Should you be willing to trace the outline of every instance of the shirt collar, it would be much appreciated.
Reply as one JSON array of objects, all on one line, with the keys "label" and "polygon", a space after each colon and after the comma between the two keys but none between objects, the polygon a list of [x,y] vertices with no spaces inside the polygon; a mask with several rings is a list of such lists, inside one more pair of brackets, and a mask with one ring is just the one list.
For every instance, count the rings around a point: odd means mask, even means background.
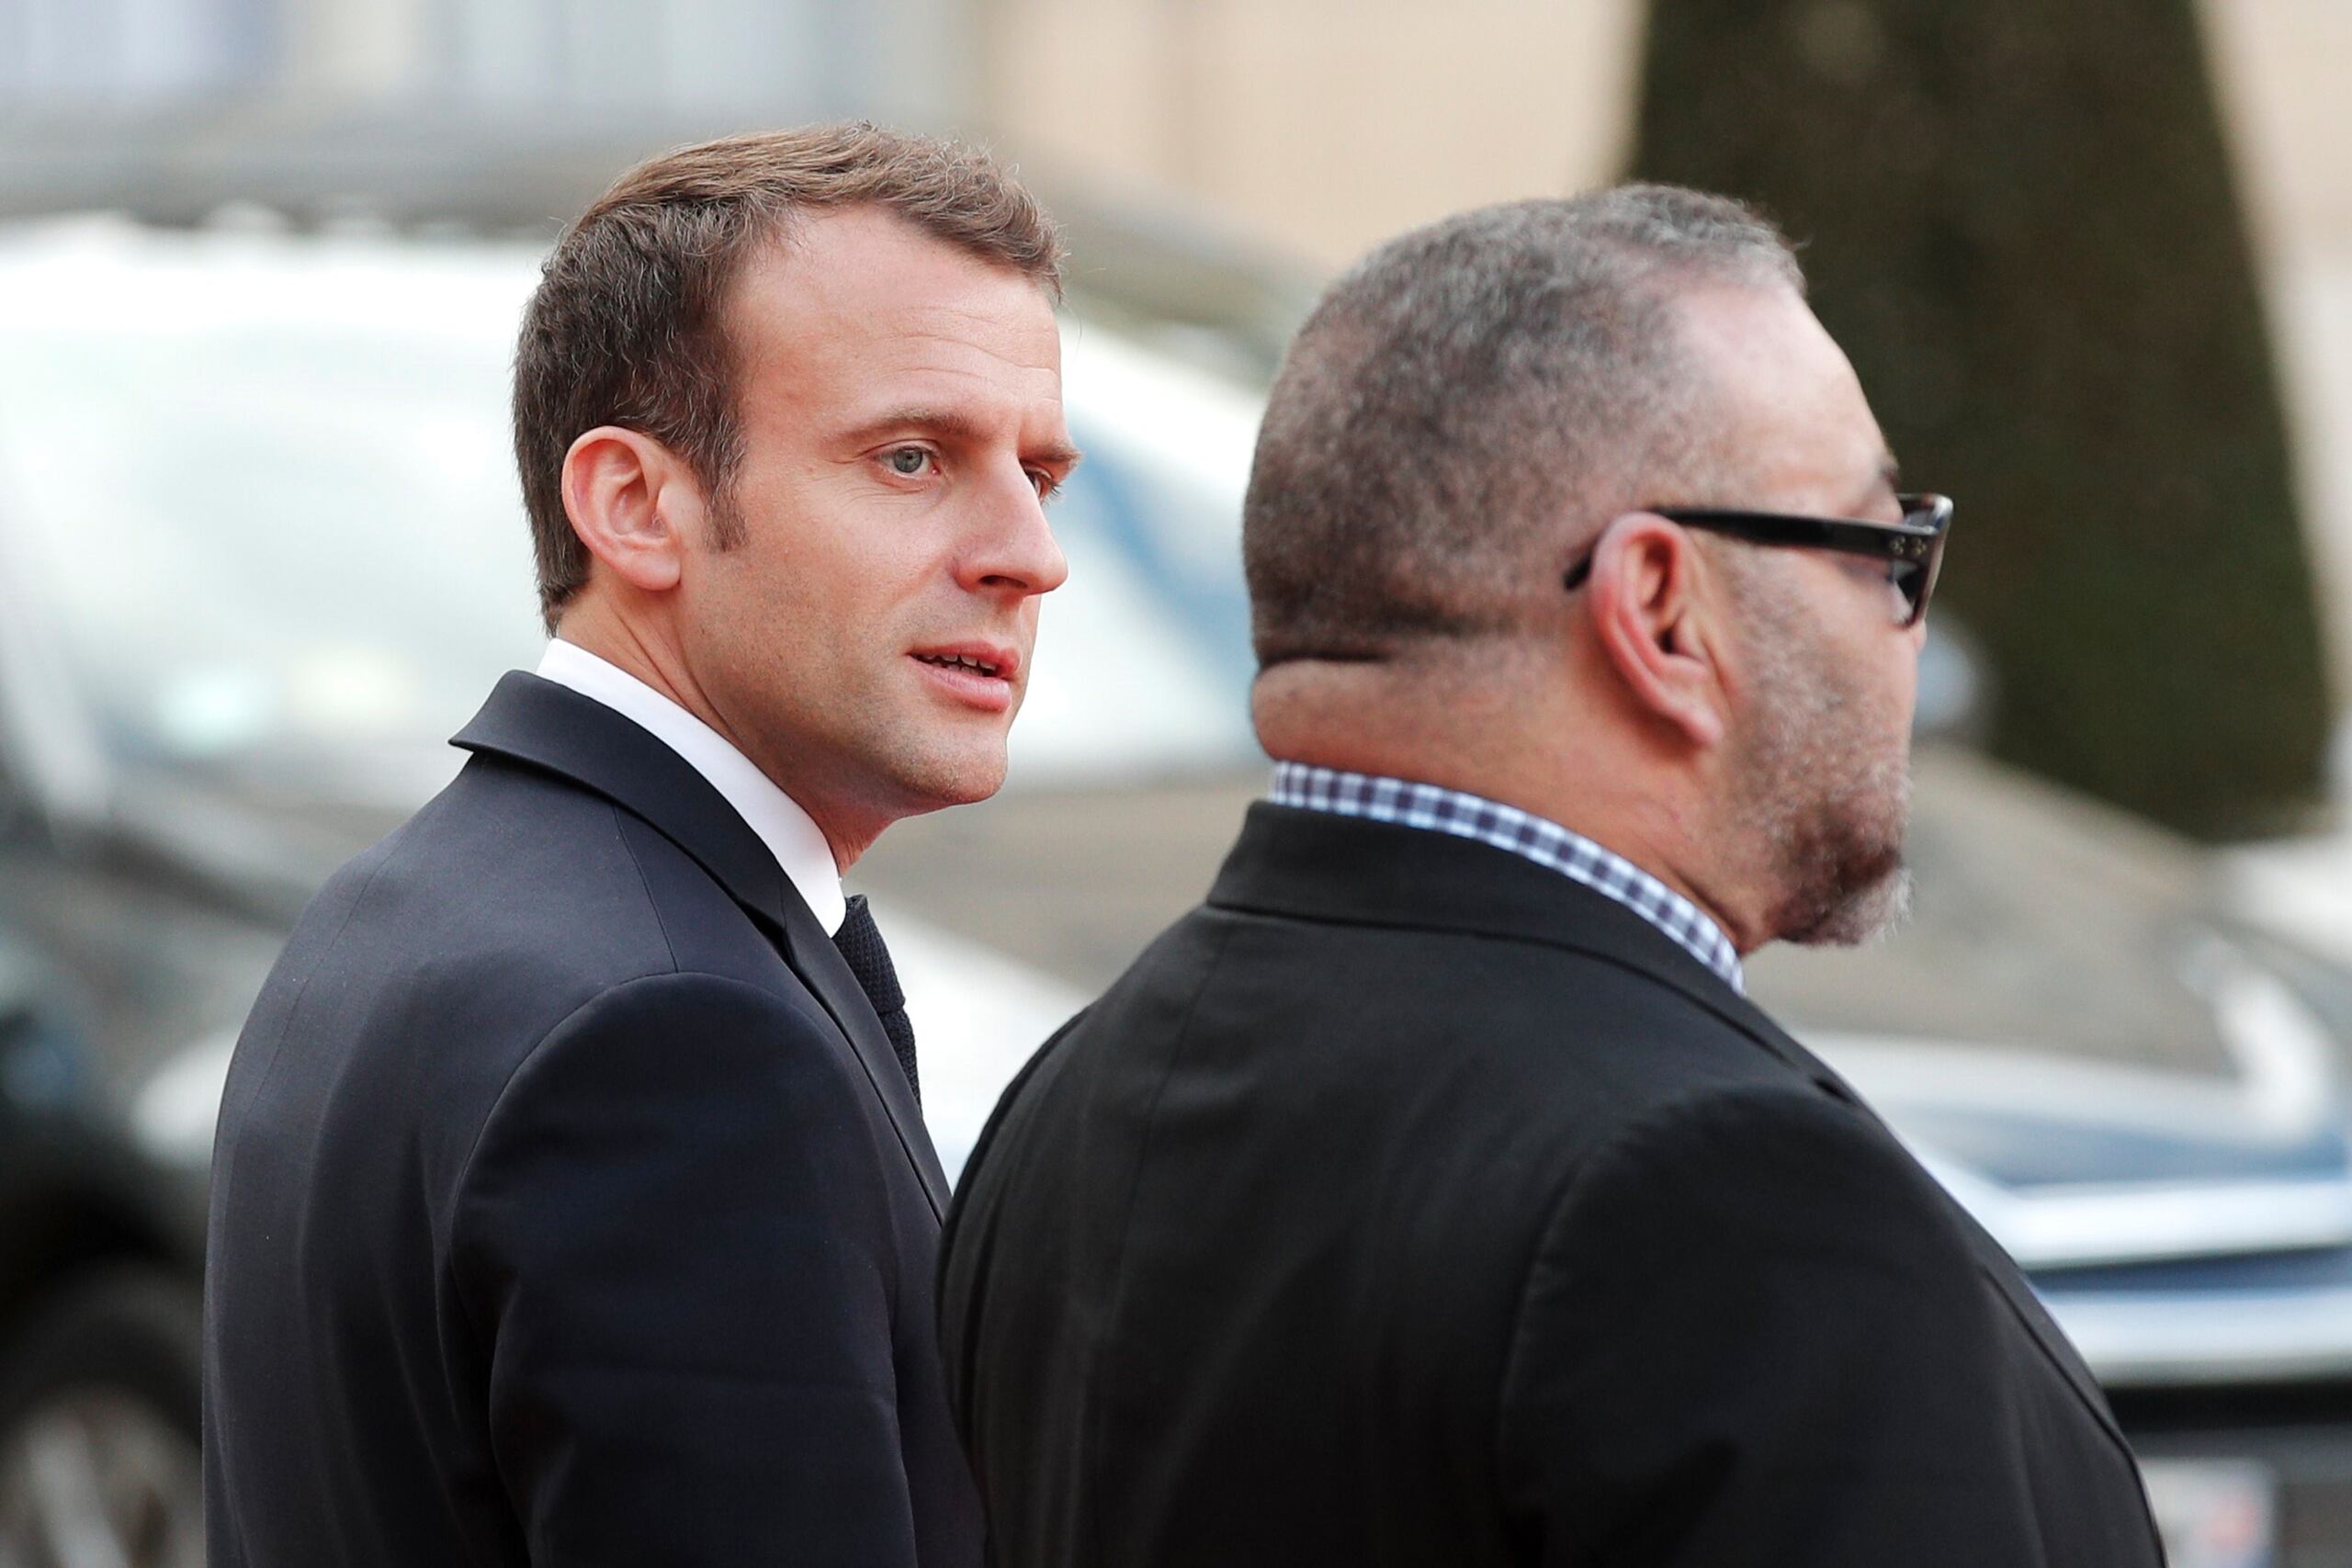
[{"label": "shirt collar", "polygon": [[1542,864],[1628,908],[1668,936],[1744,996],[1744,972],[1736,951],[1717,923],[1690,900],[1622,856],[1557,823],[1477,795],[1412,781],[1369,775],[1290,761],[1277,761],[1272,797],[1275,804],[1437,831],[1476,840]]},{"label": "shirt collar", "polygon": [[839,874],[830,846],[812,818],[733,745],[675,702],[610,662],[576,645],[557,637],[549,642],[536,674],[601,703],[639,725],[675,751],[713,786],[765,845],[810,911],[829,934],[839,931],[847,911]]}]

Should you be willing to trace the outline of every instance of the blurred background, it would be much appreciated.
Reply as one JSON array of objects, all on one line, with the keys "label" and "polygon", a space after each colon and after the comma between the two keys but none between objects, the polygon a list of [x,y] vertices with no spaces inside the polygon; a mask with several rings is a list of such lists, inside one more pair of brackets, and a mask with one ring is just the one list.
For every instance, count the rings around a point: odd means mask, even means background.
[{"label": "blurred background", "polygon": [[1720,188],[1762,204],[1802,244],[1819,314],[1851,354],[1911,479],[1960,502],[1923,676],[1913,924],[1861,953],[1759,955],[1758,994],[1860,1086],[1956,1195],[2015,1252],[2114,1393],[2180,1568],[2352,1565],[2352,6],[2322,0],[0,0],[0,1568],[197,1563],[193,1352],[205,1165],[229,1044],[294,913],[319,881],[455,772],[444,738],[540,642],[503,410],[514,327],[554,232],[630,162],[702,136],[853,114],[982,141],[1018,166],[1070,229],[1067,396],[1087,463],[1053,514],[1074,575],[1048,604],[1011,786],[994,803],[901,824],[859,866],[908,978],[934,1134],[952,1171],[1026,1053],[1203,890],[1266,772],[1250,734],[1237,511],[1266,381],[1322,279],[1374,242],[1463,207],[1645,176]]}]

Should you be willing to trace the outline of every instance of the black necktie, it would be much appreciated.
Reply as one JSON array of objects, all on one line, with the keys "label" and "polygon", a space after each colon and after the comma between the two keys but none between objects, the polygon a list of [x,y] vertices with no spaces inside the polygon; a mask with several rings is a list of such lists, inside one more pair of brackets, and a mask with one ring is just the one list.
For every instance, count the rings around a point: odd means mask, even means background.
[{"label": "black necktie", "polygon": [[893,963],[864,894],[848,897],[846,918],[832,939],[871,1003],[894,1050],[919,1109],[921,1102],[914,1037]]}]

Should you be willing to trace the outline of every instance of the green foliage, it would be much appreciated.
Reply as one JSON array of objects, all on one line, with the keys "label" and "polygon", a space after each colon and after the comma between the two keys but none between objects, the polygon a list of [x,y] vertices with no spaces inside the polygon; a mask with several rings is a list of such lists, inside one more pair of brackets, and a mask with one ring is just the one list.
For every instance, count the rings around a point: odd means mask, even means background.
[{"label": "green foliage", "polygon": [[1952,492],[1959,509],[1939,604],[1964,618],[1990,651],[1999,689],[1992,745],[2008,759],[2188,830],[2214,837],[2286,826],[2319,795],[2331,709],[2313,584],[2296,512],[2279,393],[2190,0],[1655,0],[1635,160],[1637,174],[1755,200],[1801,243],[1817,313],[1851,355],[1913,487]]}]

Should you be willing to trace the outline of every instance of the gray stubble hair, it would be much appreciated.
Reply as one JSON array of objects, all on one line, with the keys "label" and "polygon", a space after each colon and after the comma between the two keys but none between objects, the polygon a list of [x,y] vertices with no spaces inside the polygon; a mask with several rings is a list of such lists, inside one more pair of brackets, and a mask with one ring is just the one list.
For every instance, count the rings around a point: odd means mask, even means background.
[{"label": "gray stubble hair", "polygon": [[1705,285],[1805,288],[1792,248],[1766,218],[1729,197],[1643,183],[1571,197],[1482,208],[1409,232],[1377,248],[1330,286],[1287,353],[1261,427],[1244,508],[1244,551],[1261,670],[1296,660],[1384,660],[1428,645],[1507,632],[1531,587],[1552,591],[1530,556],[1546,543],[1588,533],[1637,500],[1639,486],[1669,484],[1709,458],[1702,377],[1680,343],[1669,308],[1677,290]]}]

